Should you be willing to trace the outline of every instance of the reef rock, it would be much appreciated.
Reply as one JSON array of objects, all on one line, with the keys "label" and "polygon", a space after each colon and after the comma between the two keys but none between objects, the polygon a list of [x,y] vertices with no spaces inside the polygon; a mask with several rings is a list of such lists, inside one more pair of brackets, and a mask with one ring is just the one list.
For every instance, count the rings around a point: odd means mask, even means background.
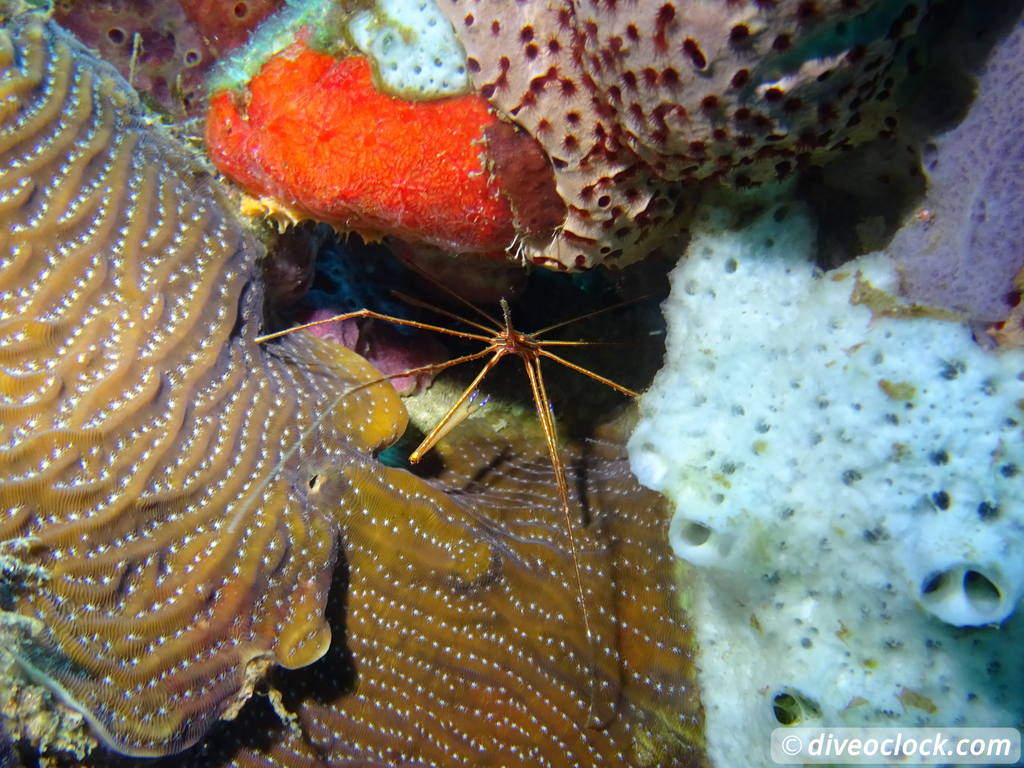
[{"label": "reef rock", "polygon": [[[663,307],[669,326],[665,367],[641,402],[643,417],[630,441],[631,463],[641,482],[668,495],[677,507],[669,535],[676,555],[696,566],[699,598],[695,610],[710,756],[719,765],[752,764],[777,725],[1014,724],[1024,708],[1018,659],[1024,624],[1016,612],[1023,592],[1024,502],[1024,352],[985,352],[974,341],[969,328],[926,307],[897,300],[898,275],[884,256],[865,257],[831,273],[816,272],[812,264],[814,231],[797,205],[781,205],[742,228],[720,212],[710,213],[672,277],[672,294]],[[1003,626],[964,633],[961,626]]]}]

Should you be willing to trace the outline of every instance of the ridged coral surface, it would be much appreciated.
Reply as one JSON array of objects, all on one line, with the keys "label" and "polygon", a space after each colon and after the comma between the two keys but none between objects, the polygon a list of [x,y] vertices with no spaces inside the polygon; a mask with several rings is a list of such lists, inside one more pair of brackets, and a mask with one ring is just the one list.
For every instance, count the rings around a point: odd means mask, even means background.
[{"label": "ridged coral surface", "polygon": [[697,2],[575,2],[568,0],[437,0],[468,53],[468,69],[476,87],[498,109],[532,134],[545,148],[554,166],[558,191],[569,209],[562,231],[552,241],[530,241],[525,253],[532,260],[568,268],[588,267],[604,261],[623,264],[642,258],[679,231],[684,188],[710,178],[742,186],[783,176],[804,162],[821,160],[852,141],[873,138],[893,128],[887,104],[898,81],[900,55],[909,52],[903,38],[914,31],[928,3],[885,0],[701,0]]},{"label": "ridged coral surface", "polygon": [[361,357],[299,334],[265,346],[255,344],[263,303],[255,262],[260,250],[226,209],[214,182],[182,149],[145,121],[125,83],[39,15],[16,15],[0,32],[0,245],[0,535],[3,606],[19,612],[24,633],[13,649],[30,673],[86,714],[95,732],[117,751],[155,756],[181,750],[204,735],[215,720],[235,714],[271,665],[287,706],[305,698],[301,683],[320,678],[333,692],[309,691],[292,743],[305,758],[274,758],[275,764],[398,765],[679,765],[699,762],[702,723],[687,628],[682,617],[664,532],[666,510],[637,488],[616,449],[597,444],[577,460],[573,514],[594,638],[583,631],[557,492],[543,445],[473,439],[444,456],[447,468],[430,481],[377,463],[369,453],[394,439],[405,424],[405,412],[388,384],[350,391],[378,375]]},{"label": "ridged coral surface", "polygon": [[22,561],[46,569],[49,576],[38,589],[27,590],[19,609],[42,623],[42,648],[23,648],[23,661],[89,716],[98,732],[120,751],[144,754],[166,752],[192,743],[218,716],[247,696],[246,679],[273,662],[297,667],[319,658],[331,639],[321,613],[336,551],[337,525],[312,494],[305,457],[348,454],[394,439],[404,424],[404,412],[389,386],[361,391],[321,423],[313,423],[311,392],[330,402],[349,381],[364,381],[377,375],[361,358],[349,354],[316,367],[313,341],[293,340],[264,352],[255,343],[262,294],[251,280],[258,249],[224,207],[204,171],[140,117],[135,99],[117,75],[35,16],[21,16],[0,34],[0,222],[0,537]]},{"label": "ridged coral surface", "polygon": [[[406,512],[346,510],[342,526],[349,563],[346,624],[352,656],[332,651],[321,663],[303,671],[309,688],[296,697],[303,736],[283,730],[280,743],[264,753],[242,752],[233,765],[326,766],[521,766],[525,768],[604,765],[658,768],[702,765],[702,721],[688,628],[680,622],[674,560],[666,544],[668,511],[662,499],[638,486],[624,458],[621,439],[588,443],[586,449],[565,452],[573,487],[574,530],[582,549],[584,580],[597,635],[592,649],[579,620],[568,547],[551,466],[543,445],[524,446],[470,424],[464,424],[457,445],[443,450],[431,480],[460,504],[438,508],[437,518],[416,507]],[[454,531],[490,542],[453,573],[437,541],[450,540]],[[395,491],[408,496],[415,478],[392,469],[386,473]]]}]

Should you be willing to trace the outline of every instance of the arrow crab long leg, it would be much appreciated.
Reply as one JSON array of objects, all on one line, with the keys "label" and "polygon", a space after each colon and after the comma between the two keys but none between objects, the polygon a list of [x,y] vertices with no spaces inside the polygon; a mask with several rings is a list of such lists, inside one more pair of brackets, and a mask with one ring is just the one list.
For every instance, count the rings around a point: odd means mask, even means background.
[{"label": "arrow crab long leg", "polygon": [[[637,393],[549,351],[546,347],[589,346],[594,342],[541,340],[539,336],[577,321],[617,309],[636,302],[624,302],[549,326],[533,333],[525,334],[514,328],[508,303],[502,299],[503,323],[446,287],[438,285],[440,289],[474,311],[490,325],[485,325],[424,301],[395,292],[397,296],[409,304],[462,323],[481,332],[475,333],[396,317],[364,309],[308,323],[259,337],[258,342],[270,341],[289,333],[327,323],[356,318],[368,318],[484,343],[485,349],[440,363],[423,366],[387,375],[357,387],[353,391],[394,378],[430,372],[434,373],[471,361],[490,357],[477,375],[409,457],[414,464],[480,406],[473,403],[481,383],[502,358],[513,355],[522,360],[554,474],[570,550],[578,605],[589,649],[596,682],[599,648],[586,598],[579,548],[574,531],[572,509],[565,467],[559,450],[556,424],[541,370],[541,359],[546,358],[603,384],[624,395],[636,397]],[[589,726],[597,728],[604,727],[614,713],[599,715],[596,687],[591,690]]]}]

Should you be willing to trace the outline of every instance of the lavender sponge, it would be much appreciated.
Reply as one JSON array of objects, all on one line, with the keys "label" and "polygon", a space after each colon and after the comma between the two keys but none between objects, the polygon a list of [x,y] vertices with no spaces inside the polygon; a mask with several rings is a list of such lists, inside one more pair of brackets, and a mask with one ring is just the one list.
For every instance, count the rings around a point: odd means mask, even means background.
[{"label": "lavender sponge", "polygon": [[965,119],[953,129],[937,137],[924,165],[929,177],[929,191],[922,209],[896,235],[888,248],[903,275],[901,290],[913,300],[961,311],[975,322],[987,323],[1003,321],[1016,300],[1012,280],[1024,266],[1024,46],[1024,22],[1019,22],[996,47],[979,75],[977,97]]}]

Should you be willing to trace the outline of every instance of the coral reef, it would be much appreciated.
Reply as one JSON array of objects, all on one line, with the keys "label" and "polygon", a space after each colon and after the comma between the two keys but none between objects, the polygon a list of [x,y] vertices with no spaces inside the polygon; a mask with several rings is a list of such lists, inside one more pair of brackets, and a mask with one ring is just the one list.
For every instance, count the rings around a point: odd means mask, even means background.
[{"label": "coral reef", "polygon": [[262,271],[268,310],[273,312],[293,305],[308,294],[314,278],[318,253],[323,246],[326,234],[317,227],[302,226],[283,233],[274,233],[268,228],[262,229],[262,233],[269,241]]},{"label": "coral reef", "polygon": [[197,29],[214,55],[220,56],[246,42],[253,30],[265,19],[280,8],[287,0],[237,0],[233,3],[222,0],[177,0],[190,20]]},{"label": "coral reef", "polygon": [[[97,746],[97,740],[90,730],[83,716],[62,704],[54,693],[42,686],[27,681],[7,643],[11,638],[24,637],[25,633],[39,630],[20,618],[0,612],[0,636],[5,640],[5,647],[0,650],[0,732],[5,742],[8,738],[14,741],[33,745],[38,752],[41,765],[45,766],[56,763],[56,756],[72,757],[76,761],[85,759]],[[22,762],[4,762],[4,747],[0,745],[0,768],[12,768]]]},{"label": "coral reef", "polygon": [[1008,314],[1005,320],[989,327],[986,332],[1001,346],[1008,348],[1024,348],[1024,301],[1019,299],[1024,296],[1024,268],[1015,277],[1012,286],[1018,300]]},{"label": "coral reef", "polygon": [[[590,444],[574,458],[573,498],[594,635],[584,632],[570,580],[564,521],[544,445],[486,435],[451,448],[428,479],[378,464],[371,453],[398,438],[407,417],[390,385],[361,386],[380,375],[361,357],[301,333],[258,346],[264,294],[256,262],[262,249],[228,211],[225,197],[200,165],[147,119],[124,80],[37,13],[14,13],[0,32],[0,86],[8,97],[0,121],[0,209],[5,235],[0,267],[0,540],[4,557],[3,606],[11,626],[32,625],[33,631],[3,633],[22,668],[83,716],[98,739],[126,755],[164,755],[204,738],[217,718],[234,718],[270,673],[269,698],[297,713],[282,747],[302,762],[450,765],[699,765],[702,720],[691,652],[665,538],[666,510],[656,497],[637,488],[621,455],[621,441]],[[287,762],[287,755],[236,754],[244,731],[224,762]],[[334,693],[302,689],[318,679]]]},{"label": "coral reef", "polygon": [[[412,339],[405,336],[394,327],[370,318],[350,318],[316,326],[308,330],[314,335],[347,347],[366,359],[384,375],[394,375],[410,370],[440,363],[448,359],[446,349],[437,339],[423,334]],[[433,373],[426,371],[406,376],[397,376],[388,380],[400,395],[412,394],[427,387],[433,379]],[[301,323],[311,323],[326,320],[341,314],[338,308],[319,308],[307,314],[299,314],[296,319]]]},{"label": "coral reef", "polygon": [[[416,293],[409,274],[383,244],[364,244],[356,235],[340,241],[326,225],[304,225],[290,229],[276,237],[264,263],[264,279],[269,307],[278,306],[282,328],[315,322],[369,307],[392,316],[410,319],[410,307],[391,294],[392,290]],[[349,318],[309,328],[311,333],[354,350],[385,374],[394,374],[447,360],[448,353],[435,334],[367,318]],[[389,379],[400,394],[407,395],[424,390],[434,378],[431,371]]]},{"label": "coral reef", "polygon": [[118,70],[152,105],[177,117],[192,117],[201,114],[205,107],[204,76],[215,57],[179,3],[159,0],[66,0],[55,4],[54,18],[89,47],[97,50],[103,59],[114,64]]},{"label": "coral reef", "polygon": [[456,254],[431,246],[411,246],[396,240],[388,240],[388,247],[395,256],[414,273],[430,276],[430,280],[447,288],[467,301],[483,304],[497,304],[502,298],[511,299],[521,291],[527,280],[530,271],[528,266],[503,259],[481,259],[478,254]]},{"label": "coral reef", "polygon": [[761,2],[710,2],[558,3],[455,0],[441,3],[468,55],[468,68],[476,88],[500,111],[537,138],[553,162],[558,192],[569,208],[565,223],[553,241],[527,241],[525,253],[529,259],[566,268],[583,268],[602,262],[624,264],[642,257],[675,234],[687,203],[682,188],[707,179],[722,179],[741,186],[779,177],[808,162],[817,162],[853,142],[891,131],[894,124],[889,100],[910,49],[904,43],[923,17],[927,2],[845,2],[841,0]]},{"label": "coral reef", "polygon": [[58,0],[54,4],[54,19],[111,64],[142,94],[148,105],[176,119],[197,117],[207,109],[205,77],[219,57],[246,40],[250,32],[284,0],[240,0],[233,2],[218,0]]},{"label": "coral reef", "polygon": [[[976,344],[968,327],[927,307],[897,299],[898,275],[884,254],[865,257],[830,273],[816,273],[812,263],[814,230],[797,203],[772,207],[744,226],[722,211],[708,213],[672,279],[673,291],[664,308],[668,320],[667,363],[640,404],[644,415],[630,442],[631,463],[642,483],[668,495],[677,507],[669,535],[676,554],[698,567],[696,616],[710,756],[719,765],[755,764],[771,729],[781,724],[869,725],[1013,725],[1024,707],[1018,652],[1024,621],[1016,612],[1024,589],[1024,566],[1020,558],[1024,489],[1021,406],[1024,395],[1024,352],[988,353]],[[964,631],[961,627],[1001,624],[1001,628]]]},{"label": "coral reef", "polygon": [[[247,43],[222,60],[210,75],[211,91],[243,89],[266,62],[299,40],[320,52],[341,55],[361,55],[371,63],[376,88],[387,94],[415,101],[427,101],[466,94],[470,89],[465,66],[465,55],[452,29],[433,2],[422,0],[288,0],[286,5],[257,28]],[[202,3],[206,0],[183,0],[189,4]]]},{"label": "coral reef", "polygon": [[477,143],[495,119],[479,97],[469,96],[427,103],[408,102],[382,93],[373,85],[369,61],[361,56],[337,60],[298,44],[271,59],[253,80],[244,99],[225,90],[214,95],[208,117],[207,137],[209,153],[219,168],[253,194],[275,198],[271,210],[283,205],[293,219],[314,218],[372,238],[388,234],[457,251],[501,251],[511,242],[514,234],[510,208],[482,167]]},{"label": "coral reef", "polygon": [[999,43],[979,74],[977,95],[964,121],[930,141],[925,159],[929,191],[920,208],[921,214],[909,220],[886,248],[903,274],[901,291],[914,300],[955,309],[977,323],[994,323],[1004,320],[1017,299],[1013,279],[1024,266],[1024,220],[1022,174],[1024,170],[1024,150],[1016,134],[1024,118],[1024,23],[1019,21]]},{"label": "coral reef", "polygon": [[377,0],[366,7],[357,7],[346,21],[345,32],[356,49],[365,55],[373,65],[376,85],[386,93],[412,100],[429,100],[466,93],[470,89],[465,64],[465,55],[451,28],[434,3],[421,0]]}]

